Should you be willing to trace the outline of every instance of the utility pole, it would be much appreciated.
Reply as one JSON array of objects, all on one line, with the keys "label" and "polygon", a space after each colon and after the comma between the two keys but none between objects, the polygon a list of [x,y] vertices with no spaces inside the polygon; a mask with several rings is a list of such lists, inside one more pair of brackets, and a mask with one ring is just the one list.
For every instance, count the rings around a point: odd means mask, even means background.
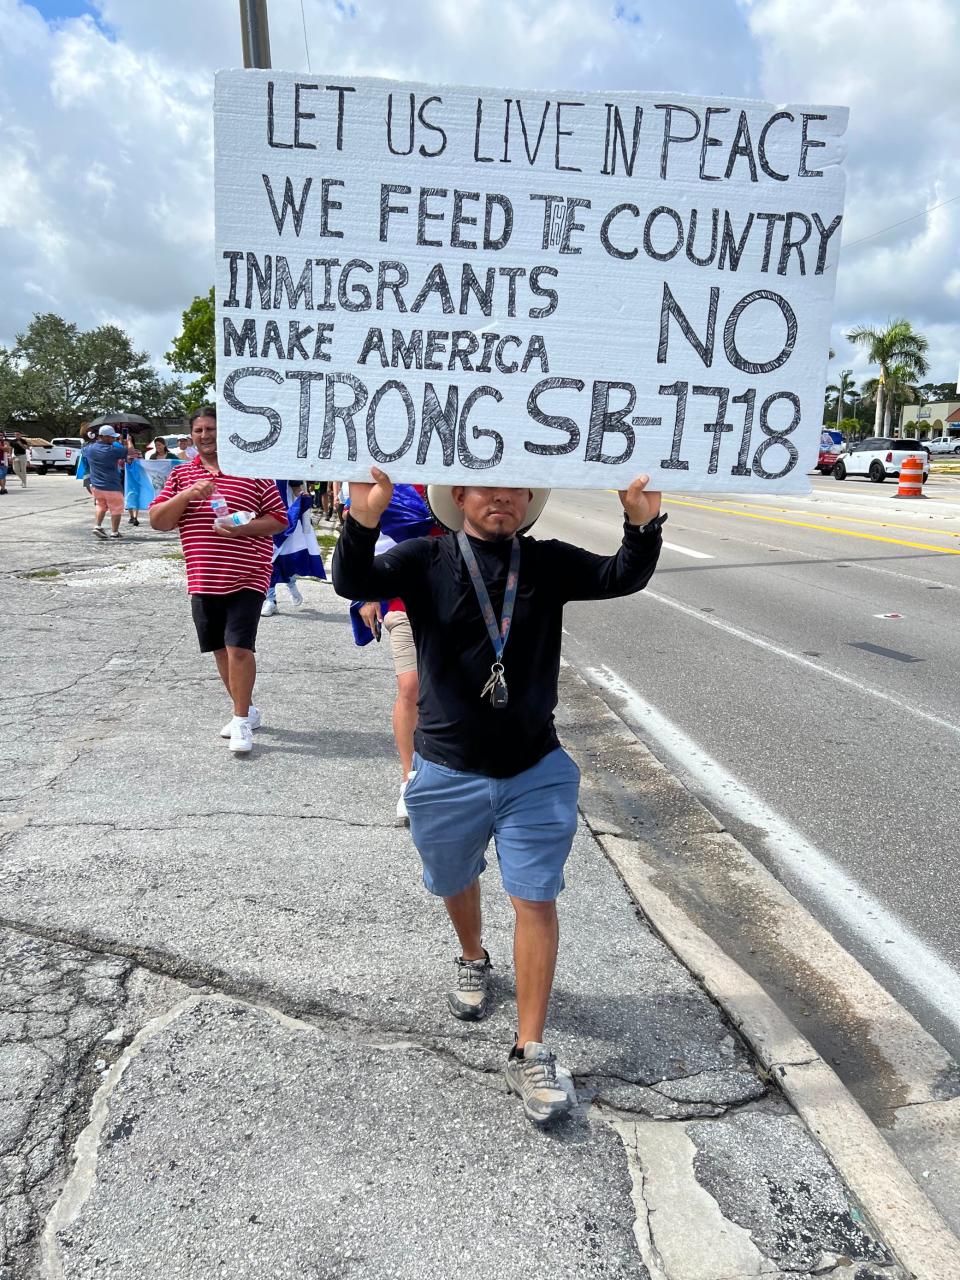
[{"label": "utility pole", "polygon": [[266,0],[240,0],[240,16],[243,52],[243,64],[245,68],[271,68],[271,54]]}]

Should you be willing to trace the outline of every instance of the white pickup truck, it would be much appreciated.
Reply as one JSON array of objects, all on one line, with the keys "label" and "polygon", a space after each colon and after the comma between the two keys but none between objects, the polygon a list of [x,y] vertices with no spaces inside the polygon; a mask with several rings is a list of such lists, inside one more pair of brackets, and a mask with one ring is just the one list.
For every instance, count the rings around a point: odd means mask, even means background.
[{"label": "white pickup truck", "polygon": [[28,458],[28,467],[44,475],[49,470],[65,470],[72,474],[76,469],[84,442],[78,437],[62,437],[53,439],[48,443],[32,440]]}]

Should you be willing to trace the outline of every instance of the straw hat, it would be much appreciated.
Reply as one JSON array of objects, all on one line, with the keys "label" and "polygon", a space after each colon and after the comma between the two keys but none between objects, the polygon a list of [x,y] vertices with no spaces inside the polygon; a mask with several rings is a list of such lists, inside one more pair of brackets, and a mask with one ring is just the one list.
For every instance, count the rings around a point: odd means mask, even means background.
[{"label": "straw hat", "polygon": [[[428,485],[426,494],[428,504],[436,520],[450,531],[457,532],[463,527],[463,513],[454,500],[451,486],[435,485]],[[542,513],[551,492],[549,488],[531,488],[532,495],[524,522],[518,532],[523,532],[531,528]]]}]

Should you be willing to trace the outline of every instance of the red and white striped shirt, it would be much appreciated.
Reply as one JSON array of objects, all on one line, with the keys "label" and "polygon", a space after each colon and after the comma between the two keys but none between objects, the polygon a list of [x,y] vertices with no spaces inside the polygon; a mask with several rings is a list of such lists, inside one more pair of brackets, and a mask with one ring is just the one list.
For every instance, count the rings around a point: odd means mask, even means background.
[{"label": "red and white striped shirt", "polygon": [[[266,593],[270,583],[274,544],[271,536],[243,538],[225,538],[213,531],[214,520],[209,498],[191,500],[178,526],[187,572],[188,593],[224,595],[245,589]],[[246,510],[257,516],[272,515],[286,523],[287,513],[274,480],[235,477],[212,473],[197,459],[173,468],[163,488],[151,506],[167,501],[200,481],[214,480],[217,492],[224,497],[231,512]]]}]

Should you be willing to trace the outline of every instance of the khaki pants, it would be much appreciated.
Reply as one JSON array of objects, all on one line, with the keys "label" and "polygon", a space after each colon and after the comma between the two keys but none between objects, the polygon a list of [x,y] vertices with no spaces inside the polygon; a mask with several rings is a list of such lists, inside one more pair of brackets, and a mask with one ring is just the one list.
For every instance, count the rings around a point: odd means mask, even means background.
[{"label": "khaki pants", "polygon": [[27,466],[27,459],[26,455],[12,457],[12,466],[13,470],[20,480],[22,486],[26,486]]}]

